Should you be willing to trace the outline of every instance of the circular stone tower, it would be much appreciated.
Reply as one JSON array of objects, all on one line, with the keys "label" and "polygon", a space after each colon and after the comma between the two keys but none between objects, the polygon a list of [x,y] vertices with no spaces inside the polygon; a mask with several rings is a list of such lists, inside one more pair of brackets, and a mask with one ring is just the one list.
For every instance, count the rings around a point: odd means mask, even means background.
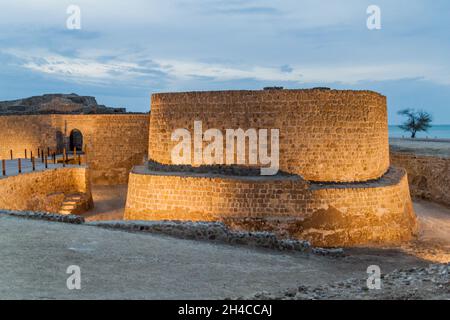
[{"label": "circular stone tower", "polygon": [[[409,239],[415,232],[416,222],[411,202],[406,174],[403,169],[389,167],[389,155],[386,98],[377,92],[313,89],[301,90],[226,91],[153,94],[152,99],[149,146],[149,166],[135,167],[130,177],[125,219],[156,220],[162,219],[208,221],[222,221],[235,228],[250,230],[266,230],[285,236],[311,240],[315,245],[332,246],[394,242]],[[179,136],[173,134],[181,129],[190,139],[183,145],[184,165],[174,160],[174,151],[180,144]],[[215,139],[211,139],[211,133],[222,133],[223,141],[215,145],[213,163],[204,153]],[[268,155],[272,156],[270,166],[276,160],[277,175],[261,175],[261,168],[268,167]],[[238,135],[228,137],[228,130],[242,130],[244,146],[241,150],[235,144],[228,150],[230,143],[239,143]],[[261,147],[266,147],[265,153],[261,153]]]}]

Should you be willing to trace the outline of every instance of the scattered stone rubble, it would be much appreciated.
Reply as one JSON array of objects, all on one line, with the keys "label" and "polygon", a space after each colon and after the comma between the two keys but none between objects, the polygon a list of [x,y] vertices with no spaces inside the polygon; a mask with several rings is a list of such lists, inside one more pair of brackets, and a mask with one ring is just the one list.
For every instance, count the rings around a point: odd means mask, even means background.
[{"label": "scattered stone rubble", "polygon": [[75,224],[83,224],[85,221],[83,217],[75,215],[63,215],[51,213],[38,212],[26,211],[0,211],[0,215],[7,215],[22,218],[51,221]]},{"label": "scattered stone rubble", "polygon": [[[217,222],[153,221],[100,221],[96,222],[90,222],[89,224],[101,227],[115,229],[163,234],[184,239],[216,241],[236,245],[243,245],[273,249],[284,251],[292,251],[311,252],[314,250],[308,241],[285,239],[278,239],[275,234],[267,232],[247,232],[233,231],[227,228],[225,224]],[[322,254],[326,254],[327,249],[321,249]],[[336,254],[335,250],[330,250],[331,255]]]},{"label": "scattered stone rubble", "polygon": [[433,264],[426,267],[416,267],[405,269],[395,270],[388,274],[381,276],[381,289],[369,289],[367,285],[367,279],[351,279],[317,287],[301,285],[296,288],[291,288],[279,293],[260,292],[248,297],[240,297],[237,299],[278,300],[345,300],[349,299],[366,300],[382,299],[393,300],[423,300],[421,299],[439,300],[443,299],[450,300],[450,263],[445,264]]},{"label": "scattered stone rubble", "polygon": [[[152,171],[168,173],[180,173],[203,174],[207,174],[208,176],[215,175],[242,176],[240,177],[261,177],[261,168],[257,167],[253,167],[238,165],[204,165],[193,167],[195,166],[187,165],[161,164],[155,161],[149,160],[148,163],[148,169]],[[298,177],[298,176],[281,171],[277,172],[276,176],[283,176]]]},{"label": "scattered stone rubble", "polygon": [[3,214],[15,217],[76,224],[83,224],[110,229],[114,229],[135,232],[143,232],[161,234],[184,239],[213,241],[225,243],[233,245],[241,245],[285,251],[293,251],[310,253],[324,256],[337,257],[344,256],[344,250],[340,248],[335,249],[313,248],[309,241],[290,239],[279,239],[275,234],[267,232],[244,232],[231,230],[224,224],[220,222],[164,221],[95,221],[86,223],[82,216],[72,214],[68,215],[49,213],[25,211],[0,211],[0,215]]}]

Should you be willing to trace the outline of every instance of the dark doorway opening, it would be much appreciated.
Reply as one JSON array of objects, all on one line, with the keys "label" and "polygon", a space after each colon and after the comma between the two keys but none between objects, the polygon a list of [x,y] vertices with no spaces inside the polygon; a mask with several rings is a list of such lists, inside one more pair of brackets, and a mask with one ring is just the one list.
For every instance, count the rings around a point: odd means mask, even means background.
[{"label": "dark doorway opening", "polygon": [[83,136],[81,132],[79,130],[75,129],[71,131],[70,136],[70,150],[74,150],[76,148],[77,151],[82,151],[83,143]]},{"label": "dark doorway opening", "polygon": [[65,142],[64,135],[61,131],[57,131],[56,134],[56,152],[60,154],[65,147]]}]

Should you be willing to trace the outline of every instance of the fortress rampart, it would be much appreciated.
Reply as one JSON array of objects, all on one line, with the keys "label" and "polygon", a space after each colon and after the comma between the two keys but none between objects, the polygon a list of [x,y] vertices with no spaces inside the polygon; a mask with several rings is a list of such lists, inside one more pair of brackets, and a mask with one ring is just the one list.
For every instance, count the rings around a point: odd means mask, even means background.
[{"label": "fortress rampart", "polygon": [[[304,90],[224,91],[156,94],[152,96],[151,116],[142,114],[0,116],[2,135],[0,145],[0,158],[9,158],[11,148],[15,157],[23,157],[25,149],[37,153],[37,149],[70,149],[75,142],[87,145],[86,160],[89,170],[89,178],[84,168],[48,170],[1,179],[0,186],[4,191],[0,208],[23,210],[28,208],[45,209],[45,202],[56,205],[67,192],[82,192],[88,188],[89,180],[97,184],[117,184],[129,182],[125,214],[125,219],[142,220],[165,220],[221,221],[237,229],[271,231],[283,236],[313,241],[312,244],[326,247],[392,243],[410,239],[416,233],[416,221],[410,197],[406,170],[390,166],[389,155],[386,98],[376,92],[313,89]],[[248,153],[251,144],[247,141],[245,163],[235,166],[229,163],[217,163],[213,166],[192,161],[182,167],[172,162],[171,154],[178,141],[172,141],[172,133],[179,128],[193,132],[195,120],[202,123],[200,146],[204,147],[210,144],[202,139],[208,129],[228,130],[279,130],[279,173],[272,176],[261,176],[259,170],[264,163],[250,163]],[[195,150],[196,144],[189,140],[190,149]],[[142,165],[147,154],[149,160],[146,165]],[[17,190],[11,183],[20,185]],[[236,148],[233,156],[239,155]]]},{"label": "fortress rampart", "polygon": [[38,148],[42,149],[51,148],[52,150],[66,148],[69,152],[69,139],[71,132],[75,129],[81,132],[83,139],[83,145],[87,146],[87,162],[91,172],[92,182],[98,184],[119,184],[127,182],[129,172],[133,165],[141,164],[147,153],[148,145],[149,114],[121,114],[119,115],[37,115],[15,116],[0,116],[1,139],[0,146],[0,158],[9,159],[11,149],[14,153],[14,157],[24,157],[24,150],[32,151],[36,156]]},{"label": "fortress rampart", "polygon": [[349,246],[357,244],[380,244],[408,240],[417,228],[409,192],[406,172],[402,169],[392,168],[380,181],[361,184],[325,184],[309,183],[297,177],[245,177],[176,173],[170,174],[150,171],[142,167],[135,167],[130,177],[125,216],[127,220],[178,220],[221,221],[237,229],[256,231],[270,231],[286,237],[310,240],[314,245],[331,247],[336,246]]},{"label": "fortress rampart", "polygon": [[[389,152],[386,101],[385,97],[374,92],[313,89],[309,90],[282,90],[199,92],[156,94],[152,96],[152,107],[149,144],[149,165],[135,167],[130,175],[125,218],[132,220],[175,220],[222,221],[235,228],[247,230],[269,230],[284,236],[310,240],[315,246],[345,246],[375,243],[397,242],[410,239],[416,233],[416,221],[410,197],[406,172],[402,169],[389,166]],[[194,132],[194,121],[202,121],[202,132],[211,129],[257,129],[279,129],[279,174],[272,176],[255,175],[254,164],[246,163],[237,170],[222,162],[218,167],[195,163],[192,157],[191,166],[173,166],[171,152],[178,141],[170,141],[174,130],[182,128]],[[193,142],[190,149],[196,149]]]},{"label": "fortress rampart", "polygon": [[163,164],[171,164],[171,151],[177,142],[171,141],[171,133],[178,128],[193,130],[194,121],[202,121],[204,131],[211,128],[216,128],[223,131],[227,129],[279,129],[280,152],[280,170],[286,172],[299,175],[307,180],[329,182],[344,182],[365,181],[380,178],[389,168],[389,155],[386,98],[378,93],[367,91],[317,90],[265,90],[263,91],[225,91],[154,94],[152,98],[152,108],[149,147],[149,158]]}]

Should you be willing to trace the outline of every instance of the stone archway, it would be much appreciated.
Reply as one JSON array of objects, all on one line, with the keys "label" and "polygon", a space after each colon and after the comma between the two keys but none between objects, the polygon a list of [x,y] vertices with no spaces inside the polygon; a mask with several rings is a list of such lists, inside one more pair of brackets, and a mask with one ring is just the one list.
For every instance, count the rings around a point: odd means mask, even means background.
[{"label": "stone archway", "polygon": [[70,134],[69,144],[70,146],[70,150],[73,150],[75,147],[77,151],[82,151],[83,147],[83,136],[81,132],[77,129],[73,129]]}]

